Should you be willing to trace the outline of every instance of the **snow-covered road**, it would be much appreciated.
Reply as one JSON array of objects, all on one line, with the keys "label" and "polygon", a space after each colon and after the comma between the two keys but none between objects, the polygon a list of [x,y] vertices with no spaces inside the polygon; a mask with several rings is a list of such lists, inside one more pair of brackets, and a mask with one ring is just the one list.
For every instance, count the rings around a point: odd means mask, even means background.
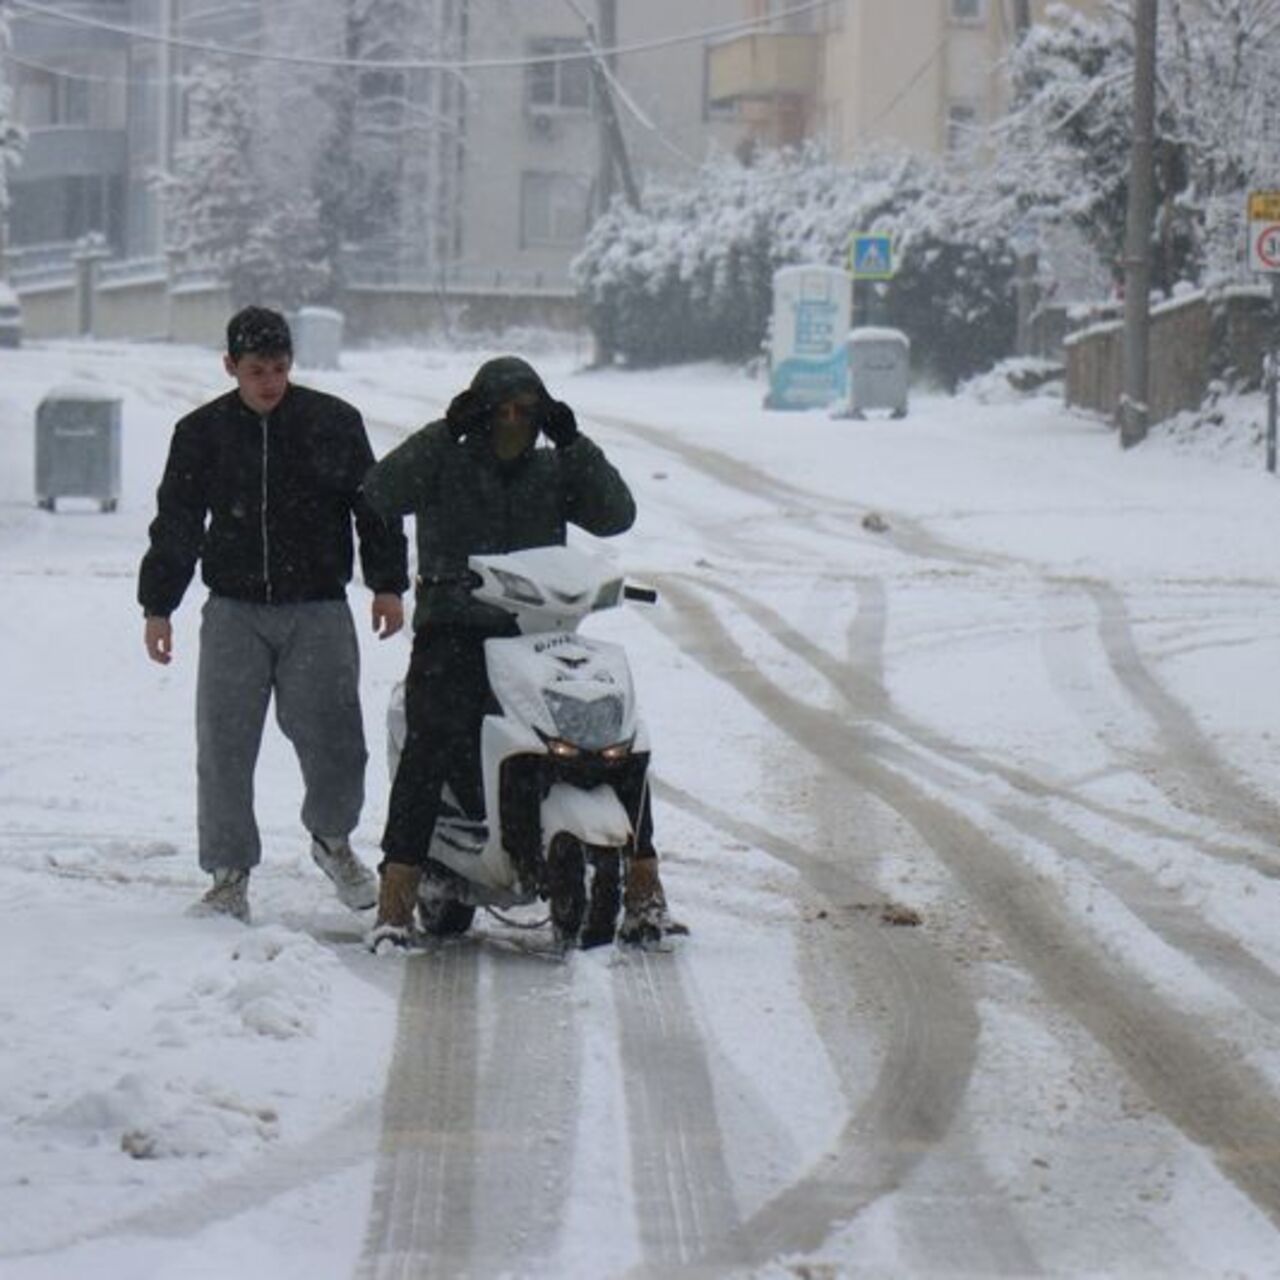
[{"label": "snow-covered road", "polygon": [[[670,896],[695,933],[667,953],[590,952],[555,963],[534,936],[485,918],[466,942],[406,963],[370,957],[306,857],[293,758],[271,734],[258,773],[265,862],[254,878],[254,927],[184,918],[202,885],[193,853],[192,706],[198,591],[176,616],[177,661],[165,671],[145,662],[132,581],[172,420],[224,384],[214,353],[179,348],[69,343],[0,356],[0,1158],[0,1277],[96,1277],[719,1276],[1280,1276],[1280,804],[1272,787],[1280,761],[1280,576],[1274,479],[1165,440],[1121,455],[1110,430],[1045,398],[919,396],[904,423],[763,413],[760,385],[726,369],[581,373],[565,353],[538,362],[637,491],[638,526],[611,544],[629,571],[659,585],[660,606],[598,617],[594,630],[627,643],[655,742],[658,834]],[[125,496],[113,516],[71,503],[53,516],[32,507],[32,414],[41,394],[67,380],[118,388],[125,405]],[[307,378],[362,407],[379,453],[449,400],[482,353],[352,352],[343,371]],[[386,800],[380,714],[408,647],[365,637],[365,711],[372,753],[362,847],[372,855]]]}]

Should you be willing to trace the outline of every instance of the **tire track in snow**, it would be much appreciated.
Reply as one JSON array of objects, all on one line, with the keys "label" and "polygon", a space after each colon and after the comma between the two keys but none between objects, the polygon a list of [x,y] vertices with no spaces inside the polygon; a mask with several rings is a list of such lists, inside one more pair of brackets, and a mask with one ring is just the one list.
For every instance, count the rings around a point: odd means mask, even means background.
[{"label": "tire track in snow", "polygon": [[668,623],[679,646],[711,674],[728,683],[799,744],[899,813],[932,849],[1024,969],[1124,1067],[1164,1116],[1209,1153],[1217,1165],[1273,1222],[1280,1226],[1280,1111],[1271,1085],[1241,1059],[1239,1052],[1197,1021],[1164,1004],[1144,983],[1082,936],[1055,891],[1021,866],[1017,854],[911,782],[910,771],[918,763],[909,752],[891,752],[876,733],[800,701],[771,683],[744,655],[726,629],[696,593],[680,583],[670,583],[666,591],[676,602],[680,616]]},{"label": "tire track in snow", "polygon": [[[1191,811],[1211,817],[1216,824],[1244,830],[1272,845],[1280,828],[1280,806],[1252,790],[1223,760],[1184,704],[1174,697],[1153,673],[1139,653],[1125,597],[1112,584],[1090,580],[1080,584],[1097,609],[1099,635],[1106,657],[1120,684],[1157,727],[1162,748],[1150,776],[1177,807],[1187,809],[1186,789],[1197,799]],[[1273,858],[1255,860],[1272,875],[1280,875],[1280,864]]]},{"label": "tire track in snow", "polygon": [[[846,974],[867,975],[864,985],[879,992],[889,1020],[874,1084],[859,1079],[839,1043],[865,1036],[863,1016],[845,999],[814,1003],[819,1030],[849,1100],[863,1099],[816,1166],[745,1221],[734,1239],[703,1261],[763,1265],[779,1256],[817,1252],[836,1229],[885,1196],[899,1190],[953,1132],[976,1062],[979,1023],[973,999],[924,931],[894,929],[879,923],[880,910],[891,905],[887,897],[858,878],[847,863],[829,858],[707,804],[689,793],[659,780],[654,788],[665,801],[792,867],[849,928],[824,931],[809,943],[815,963],[839,989]],[[965,1160],[962,1178],[971,1195],[949,1210],[950,1239],[965,1239],[969,1267],[984,1275],[1030,1275],[1040,1270],[1011,1213],[995,1192],[980,1194],[988,1179],[980,1164]],[[843,840],[829,839],[826,847],[837,850],[849,842],[847,830]]]},{"label": "tire track in snow", "polygon": [[114,1218],[89,1228],[76,1227],[39,1247],[0,1252],[0,1260],[48,1257],[94,1241],[135,1237],[182,1239],[194,1238],[214,1225],[229,1222],[260,1207],[272,1199],[324,1181],[371,1159],[376,1148],[377,1101],[371,1100],[352,1107],[334,1123],[301,1142],[270,1151],[234,1173],[203,1184],[127,1216]]},{"label": "tire track in snow", "polygon": [[640,1273],[667,1277],[723,1247],[738,1228],[739,1217],[716,1119],[715,1099],[703,1041],[685,993],[675,956],[640,951],[616,965],[614,983],[627,1102],[635,1207],[644,1257]]},{"label": "tire track in snow", "polygon": [[557,1244],[569,1193],[579,1080],[569,969],[558,956],[516,945],[499,935],[474,935],[408,958],[401,996],[397,1041],[385,1096],[381,1152],[375,1176],[372,1212],[359,1275],[362,1280],[428,1280],[432,1277],[513,1275],[514,1259],[521,1274],[553,1274]]},{"label": "tire track in snow", "polygon": [[[1154,876],[1039,809],[1008,801],[992,803],[992,811],[1017,831],[1089,866],[1107,888],[1160,939],[1192,958],[1198,966],[1259,1015],[1280,1027],[1280,987],[1276,974],[1230,934],[1212,925]],[[967,767],[996,776],[1033,802],[1058,801],[1075,805],[1129,829],[1187,843],[1188,835],[1116,809],[1083,800],[1072,792],[1043,782],[1028,773],[985,760],[979,754],[894,710],[884,682],[883,655],[887,616],[886,594],[881,582],[868,578],[858,585],[858,609],[850,643],[851,667],[874,686],[872,701],[878,717],[932,752],[962,761]],[[1270,876],[1278,874],[1272,863],[1246,851],[1212,847],[1197,839],[1195,849],[1249,866]],[[849,691],[834,677],[831,682],[852,702]]]},{"label": "tire track in snow", "polygon": [[395,1048],[384,1100],[381,1148],[375,1175],[372,1209],[358,1274],[360,1280],[427,1280],[464,1273],[471,1249],[473,1206],[473,1161],[478,1055],[479,949],[467,942],[406,958]]},{"label": "tire track in snow", "polygon": [[553,1273],[554,1255],[571,1188],[572,1159],[581,1084],[578,1037],[575,1030],[572,968],[558,952],[542,952],[500,942],[484,946],[484,975],[490,988],[486,1001],[494,1011],[494,1026],[486,1032],[486,1054],[477,1101],[475,1168],[477,1221],[467,1270],[473,1277]]},{"label": "tire track in snow", "polygon": [[[605,413],[591,412],[583,416],[641,439],[652,448],[677,456],[691,466],[723,484],[779,506],[781,515],[797,511],[816,524],[833,520],[840,529],[840,537],[847,538],[851,528],[861,535],[863,519],[873,511],[873,507],[805,489],[790,483],[737,458],[706,446],[690,444],[659,427],[633,419]],[[989,568],[1015,565],[1021,562],[1000,554],[976,552],[938,538],[919,522],[894,513],[885,532],[865,535],[870,539],[916,557],[945,560],[964,568]],[[705,521],[705,504],[697,510]]]},{"label": "tire track in snow", "polygon": [[1200,837],[1162,820],[1124,809],[1051,783],[1027,769],[988,757],[967,744],[948,737],[894,706],[885,684],[882,655],[887,604],[882,580],[861,575],[850,579],[858,600],[857,612],[849,634],[849,663],[844,665],[795,628],[775,610],[744,592],[706,578],[682,575],[692,584],[718,593],[730,600],[782,645],[824,676],[860,721],[881,724],[940,757],[953,761],[976,774],[992,777],[1031,801],[1058,800],[1106,821],[1150,837],[1186,843],[1194,839],[1196,848],[1273,878],[1280,875],[1280,860],[1266,857],[1254,849]]},{"label": "tire track in snow", "polygon": [[[991,777],[1013,789],[1017,800],[982,799],[990,811],[1016,831],[1088,866],[1102,884],[1157,936],[1185,954],[1248,1007],[1280,1027],[1280,985],[1277,975],[1229,933],[1212,925],[1152,875],[1042,810],[1046,800],[1071,804],[1129,829],[1149,833],[1155,823],[1087,800],[1014,767],[1001,764],[896,710],[884,683],[883,656],[887,619],[886,593],[880,580],[867,578],[857,582],[858,608],[850,634],[850,663],[845,668],[793,628],[771,608],[735,589],[707,584],[733,602],[784,646],[824,676],[852,710],[889,727],[929,753],[933,759],[907,760],[907,769],[949,791],[972,792],[974,782],[946,769],[943,760],[956,760],[974,773]],[[1245,864],[1273,876],[1277,873],[1271,863],[1250,852],[1218,848],[1216,856]],[[1160,837],[1187,843],[1191,837],[1172,828],[1158,827]],[[897,744],[885,744],[885,759],[901,758]],[[1203,852],[1206,843],[1196,840],[1195,849]]]}]

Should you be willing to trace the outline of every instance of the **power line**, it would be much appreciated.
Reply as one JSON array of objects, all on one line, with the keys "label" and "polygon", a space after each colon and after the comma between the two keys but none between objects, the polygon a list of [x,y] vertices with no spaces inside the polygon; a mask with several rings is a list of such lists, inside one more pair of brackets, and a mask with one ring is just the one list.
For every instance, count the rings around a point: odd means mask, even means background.
[{"label": "power line", "polygon": [[784,19],[830,7],[839,0],[811,0],[792,9],[714,27],[597,50],[567,50],[534,56],[508,58],[363,60],[277,53],[185,38],[111,23],[29,0],[9,0],[13,10],[55,22],[79,26],[180,49],[219,56],[308,67],[451,72],[522,68],[547,64],[590,60],[594,57],[639,53],[764,29]]}]

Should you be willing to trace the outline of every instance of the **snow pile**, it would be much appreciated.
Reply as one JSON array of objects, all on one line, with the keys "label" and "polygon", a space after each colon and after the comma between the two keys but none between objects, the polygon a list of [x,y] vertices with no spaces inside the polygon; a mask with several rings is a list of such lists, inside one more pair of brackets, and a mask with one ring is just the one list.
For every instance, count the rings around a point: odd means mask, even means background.
[{"label": "snow pile", "polygon": [[1185,411],[1153,426],[1149,434],[1148,446],[1180,455],[1193,456],[1222,465],[1250,469],[1262,469],[1265,465],[1265,439],[1267,415],[1266,396],[1261,393],[1234,393],[1219,391],[1201,408]]},{"label": "snow pile", "polygon": [[1040,357],[1014,357],[1003,361],[992,369],[965,382],[959,391],[963,397],[984,404],[1011,404],[1029,396],[1045,396],[1061,400],[1063,367],[1060,363]]}]

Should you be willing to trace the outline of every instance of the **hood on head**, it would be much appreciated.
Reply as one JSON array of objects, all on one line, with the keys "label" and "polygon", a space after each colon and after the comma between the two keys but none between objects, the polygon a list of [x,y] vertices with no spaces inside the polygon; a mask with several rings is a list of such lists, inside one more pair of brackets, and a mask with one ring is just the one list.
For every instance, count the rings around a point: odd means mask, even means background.
[{"label": "hood on head", "polygon": [[548,393],[540,377],[529,363],[517,356],[502,356],[490,360],[481,365],[472,379],[470,388],[487,407],[491,408],[516,395],[531,391],[544,400],[548,398]]},{"label": "hood on head", "polygon": [[[544,409],[549,400],[549,395],[540,377],[529,363],[517,356],[502,356],[487,361],[478,369],[469,387],[484,407],[486,417],[479,432],[474,435],[492,446],[489,416],[501,404],[519,395],[532,393]],[[519,454],[507,457],[499,464],[504,467],[516,466],[531,453],[537,438],[537,426]]]}]

